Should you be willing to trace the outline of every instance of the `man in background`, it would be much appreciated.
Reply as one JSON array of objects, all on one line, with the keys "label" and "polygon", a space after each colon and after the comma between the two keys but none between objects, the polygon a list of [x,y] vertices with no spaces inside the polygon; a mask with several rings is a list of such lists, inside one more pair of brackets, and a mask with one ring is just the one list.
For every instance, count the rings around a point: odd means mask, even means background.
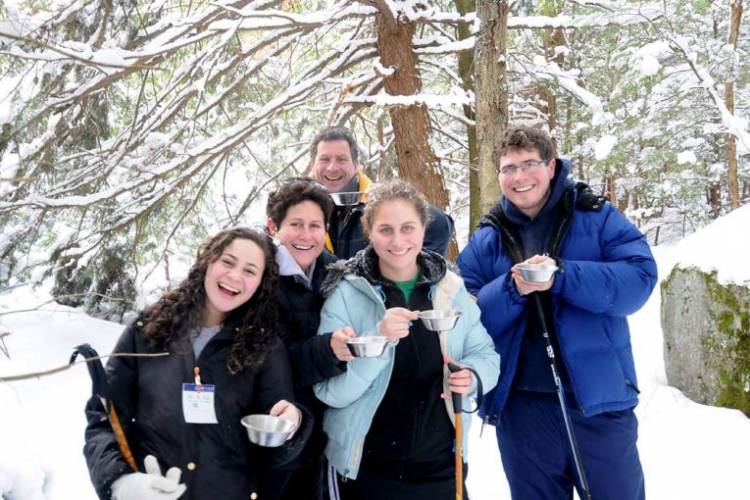
[{"label": "man in background", "polygon": [[[311,175],[325,187],[329,193],[364,193],[373,182],[359,168],[359,148],[350,130],[343,127],[326,127],[317,133],[310,146]],[[363,198],[358,203],[351,205],[337,205],[330,222],[326,239],[326,248],[340,258],[348,259],[369,244],[362,231],[361,218],[366,202]],[[454,230],[454,223],[450,216],[436,207],[429,205],[429,219],[423,246],[444,256]]]}]

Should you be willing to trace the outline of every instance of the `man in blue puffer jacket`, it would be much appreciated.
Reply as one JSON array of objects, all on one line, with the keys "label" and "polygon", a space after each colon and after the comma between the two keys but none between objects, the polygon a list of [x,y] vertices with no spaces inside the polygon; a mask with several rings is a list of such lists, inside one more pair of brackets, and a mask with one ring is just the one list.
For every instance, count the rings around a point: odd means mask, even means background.
[{"label": "man in blue puffer jacket", "polygon": [[[570,499],[574,485],[580,488],[542,333],[542,323],[530,294],[539,295],[561,379],[593,499],[644,499],[645,495],[643,475],[636,447],[637,421],[634,412],[638,391],[626,317],[639,309],[647,300],[657,280],[656,266],[648,244],[640,231],[602,197],[594,195],[586,185],[568,180],[570,162],[553,158],[551,141],[544,131],[523,127],[510,127],[493,156],[503,197],[485,217],[457,261],[468,290],[477,297],[484,324],[504,362],[498,384],[485,400],[482,412],[484,420],[495,425],[503,464],[514,499]],[[540,283],[523,280],[518,263],[557,264],[558,270],[549,281]]]}]

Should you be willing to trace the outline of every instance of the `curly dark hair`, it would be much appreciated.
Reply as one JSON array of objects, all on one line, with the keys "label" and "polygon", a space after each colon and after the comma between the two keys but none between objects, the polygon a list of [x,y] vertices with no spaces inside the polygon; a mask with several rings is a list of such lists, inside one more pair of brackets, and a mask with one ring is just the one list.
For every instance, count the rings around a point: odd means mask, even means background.
[{"label": "curly dark hair", "polygon": [[274,297],[278,282],[278,269],[275,259],[275,247],[267,235],[245,227],[236,227],[221,231],[199,248],[196,259],[187,276],[175,289],[168,292],[146,310],[144,333],[153,348],[161,350],[166,349],[174,342],[187,336],[191,330],[199,326],[207,298],[204,282],[208,266],[218,260],[228,246],[236,239],[245,239],[256,243],[264,253],[265,263],[261,284],[250,299],[239,307],[229,312],[224,322],[237,329],[227,360],[227,368],[233,375],[245,368],[257,369],[262,366],[270,347],[280,341],[278,335],[278,314]]},{"label": "curly dark hair", "polygon": [[266,207],[266,215],[273,220],[277,227],[280,227],[290,208],[304,201],[310,201],[316,204],[321,208],[324,218],[324,223],[327,227],[332,214],[335,209],[335,205],[327,191],[320,183],[311,178],[294,178],[288,181],[275,191],[269,194]]},{"label": "curly dark hair", "polygon": [[309,151],[310,155],[310,164],[314,163],[317,153],[317,147],[320,142],[326,142],[343,140],[347,142],[349,146],[351,158],[354,165],[358,165],[359,151],[358,145],[351,131],[345,127],[337,126],[330,126],[319,130],[311,142]]},{"label": "curly dark hair", "polygon": [[552,142],[548,134],[544,130],[525,126],[510,126],[505,132],[502,139],[495,147],[493,151],[492,160],[496,168],[499,167],[501,158],[506,153],[514,150],[537,151],[541,159],[548,163],[552,159],[553,153],[553,149]]}]

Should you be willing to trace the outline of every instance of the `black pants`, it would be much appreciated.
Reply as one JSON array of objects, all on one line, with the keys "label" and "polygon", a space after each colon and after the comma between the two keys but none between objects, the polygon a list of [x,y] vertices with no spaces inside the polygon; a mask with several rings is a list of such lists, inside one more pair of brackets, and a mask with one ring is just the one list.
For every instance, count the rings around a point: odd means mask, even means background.
[{"label": "black pants", "polygon": [[[416,481],[406,481],[384,477],[372,471],[365,469],[360,469],[356,480],[344,478],[329,467],[329,478],[333,478],[336,483],[333,487],[330,496],[330,500],[455,500],[456,491],[455,470],[451,469],[439,477]],[[463,498],[469,500],[465,482],[469,467],[464,462],[463,473]]]},{"label": "black pants", "polygon": [[321,460],[316,462],[304,464],[297,468],[271,471],[265,473],[262,482],[266,485],[264,498],[272,500],[324,500],[327,496],[327,490],[325,482],[325,461]]}]

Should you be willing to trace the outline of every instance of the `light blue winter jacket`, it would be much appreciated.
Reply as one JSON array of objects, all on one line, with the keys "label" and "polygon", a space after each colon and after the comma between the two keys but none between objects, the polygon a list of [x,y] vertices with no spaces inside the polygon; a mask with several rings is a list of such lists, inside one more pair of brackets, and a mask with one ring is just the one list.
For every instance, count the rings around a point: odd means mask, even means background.
[{"label": "light blue winter jacket", "polygon": [[[395,344],[387,347],[384,354],[377,358],[356,358],[349,362],[345,373],[329,379],[314,386],[315,395],[330,407],[324,414],[323,427],[329,438],[325,453],[328,460],[340,474],[353,479],[357,477],[365,439],[377,409],[388,387],[394,362]],[[493,388],[498,378],[500,359],[489,336],[480,321],[480,311],[466,290],[460,277],[448,270],[445,276],[433,286],[432,297],[434,309],[458,309],[463,313],[452,331],[439,333],[442,351],[460,365],[473,367],[480,377],[485,393]],[[365,278],[348,273],[338,284],[323,306],[319,334],[329,332],[344,326],[351,326],[359,336],[377,335],[375,326],[384,317],[385,309],[383,298]],[[467,449],[471,415],[463,413],[463,450]],[[453,423],[454,418],[452,402],[448,397],[445,407]],[[448,393],[447,378],[444,379],[444,389]],[[447,366],[444,371],[447,377]]]}]

